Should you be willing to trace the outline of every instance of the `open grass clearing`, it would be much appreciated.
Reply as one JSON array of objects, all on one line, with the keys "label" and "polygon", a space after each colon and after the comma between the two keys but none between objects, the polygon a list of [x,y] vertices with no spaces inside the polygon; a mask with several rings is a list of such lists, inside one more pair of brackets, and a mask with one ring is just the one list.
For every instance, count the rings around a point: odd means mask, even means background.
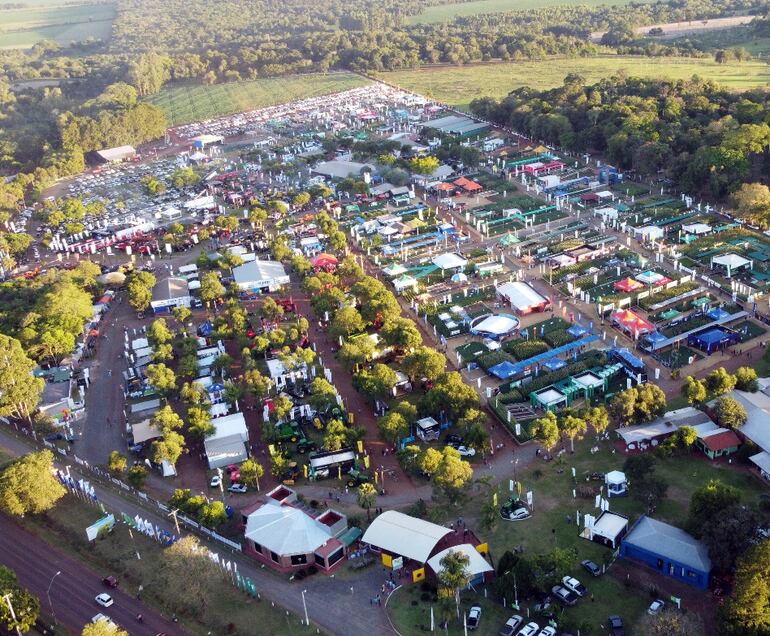
[{"label": "open grass clearing", "polygon": [[695,42],[702,50],[715,51],[720,49],[739,48],[745,48],[751,55],[765,57],[770,51],[770,37],[756,35],[750,26],[738,26],[730,28],[719,29],[671,41],[671,45],[675,45],[680,41],[685,41]]},{"label": "open grass clearing", "polygon": [[90,38],[108,40],[111,34],[112,22],[117,14],[114,4],[80,4],[66,5],[53,3],[46,5],[41,3],[33,6],[17,9],[0,9],[0,48],[27,48],[42,40],[52,40],[65,46],[74,41],[80,41]]},{"label": "open grass clearing", "polygon": [[[169,613],[165,594],[152,584],[155,569],[163,549],[159,544],[135,532],[132,539],[126,525],[118,522],[110,535],[91,544],[86,539],[85,528],[102,515],[98,507],[87,504],[71,495],[67,495],[54,509],[43,515],[26,517],[20,521],[24,527],[69,556],[88,565],[97,572],[115,575],[121,582],[121,588],[128,593],[135,593],[140,584],[144,587],[142,598],[161,612]],[[259,633],[297,635],[314,633],[315,629],[302,626],[299,618],[277,607],[273,607],[266,601],[258,601],[224,583],[218,594],[210,596],[206,612],[208,626],[186,621],[185,628],[192,634],[211,634],[213,625],[224,626],[231,622],[235,624],[237,633],[255,633],[252,626],[259,625]],[[221,632],[214,628],[213,633],[224,633],[224,627],[220,627]],[[136,559],[136,552],[140,552],[141,560]]]},{"label": "open grass clearing", "polygon": [[313,74],[261,79],[207,86],[190,84],[180,85],[169,85],[156,95],[150,97],[147,101],[163,109],[170,123],[176,125],[245,111],[348,90],[365,85],[369,82],[359,75],[348,73],[332,73],[330,74]]},{"label": "open grass clearing", "polygon": [[412,24],[434,23],[451,21],[458,17],[462,17],[481,14],[538,9],[547,7],[576,5],[587,6],[614,5],[627,5],[631,0],[612,1],[602,0],[475,0],[470,2],[443,4],[428,7],[418,15],[410,16],[409,21]]},{"label": "open grass clearing", "polygon": [[589,58],[551,59],[535,61],[480,64],[461,67],[439,67],[384,73],[378,75],[385,81],[443,102],[464,108],[475,98],[486,97],[501,98],[514,89],[526,86],[541,90],[560,86],[568,73],[579,73],[590,84],[621,71],[630,76],[657,78],[688,79],[696,75],[712,80],[732,89],[741,90],[764,85],[770,82],[770,67],[761,61],[735,62],[720,65],[709,59],[683,58],[655,58],[631,56],[602,56]]}]

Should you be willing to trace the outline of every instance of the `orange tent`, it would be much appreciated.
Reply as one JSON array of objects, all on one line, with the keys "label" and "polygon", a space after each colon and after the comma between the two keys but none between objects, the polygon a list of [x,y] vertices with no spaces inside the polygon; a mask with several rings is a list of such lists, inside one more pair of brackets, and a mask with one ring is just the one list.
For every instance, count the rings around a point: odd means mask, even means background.
[{"label": "orange tent", "polygon": [[643,284],[629,277],[617,282],[613,284],[614,289],[624,292],[631,292],[640,289],[645,288]]}]

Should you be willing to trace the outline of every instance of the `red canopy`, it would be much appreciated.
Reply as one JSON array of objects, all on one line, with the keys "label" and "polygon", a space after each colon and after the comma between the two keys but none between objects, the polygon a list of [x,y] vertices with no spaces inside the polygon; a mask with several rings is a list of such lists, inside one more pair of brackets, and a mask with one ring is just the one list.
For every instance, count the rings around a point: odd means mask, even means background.
[{"label": "red canopy", "polygon": [[310,262],[315,271],[323,270],[329,272],[333,272],[336,268],[338,264],[338,259],[333,255],[326,253],[321,253],[311,259]]},{"label": "red canopy", "polygon": [[643,284],[629,277],[613,284],[613,286],[616,290],[624,292],[631,292],[643,288],[644,286]]},{"label": "red canopy", "polygon": [[460,177],[452,183],[457,186],[468,192],[473,192],[480,191],[484,188],[480,184],[464,177]]},{"label": "red canopy", "polygon": [[654,326],[649,322],[630,310],[618,310],[611,315],[611,321],[630,333],[635,339],[641,334],[650,333],[656,330]]}]

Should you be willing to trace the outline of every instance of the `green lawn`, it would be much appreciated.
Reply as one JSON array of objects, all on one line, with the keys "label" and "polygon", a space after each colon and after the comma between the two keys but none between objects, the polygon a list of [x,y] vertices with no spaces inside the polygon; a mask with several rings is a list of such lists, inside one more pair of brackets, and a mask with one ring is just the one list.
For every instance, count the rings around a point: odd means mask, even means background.
[{"label": "green lawn", "polygon": [[[770,51],[770,37],[756,36],[752,33],[752,28],[748,26],[735,27],[708,31],[680,39],[694,42],[704,50],[714,51],[720,49],[743,47],[752,55],[765,57]],[[676,45],[680,40],[674,39],[670,41],[672,45]]]},{"label": "green lawn", "polygon": [[111,33],[112,22],[116,15],[115,4],[78,4],[66,5],[62,3],[44,5],[40,4],[19,9],[0,9],[0,48],[22,48],[29,47],[42,40],[53,40],[65,46],[73,41],[80,41],[90,38],[108,40]]},{"label": "green lawn", "polygon": [[626,56],[603,56],[599,57],[483,64],[458,67],[426,68],[414,70],[383,73],[379,77],[390,83],[456,106],[466,107],[472,99],[485,96],[500,98],[512,90],[524,86],[545,90],[561,84],[568,73],[577,73],[585,77],[588,82],[594,82],[622,71],[631,76],[654,77],[666,77],[674,79],[687,79],[696,74],[715,81],[733,89],[746,89],[767,84],[770,80],[770,66],[758,61],[738,62],[720,65],[709,59],[679,58],[657,58]]},{"label": "green lawn", "polygon": [[[68,495],[51,511],[41,516],[28,516],[20,521],[26,528],[70,556],[87,564],[98,573],[112,574],[118,577],[125,592],[133,594],[141,583],[144,587],[143,599],[166,613],[173,610],[165,591],[153,584],[155,577],[154,569],[163,549],[160,545],[138,533],[131,539],[126,525],[117,523],[112,534],[91,544],[86,539],[84,528],[102,516],[100,510]],[[253,633],[254,625],[260,625],[259,633],[297,635],[314,633],[315,629],[302,626],[300,618],[264,601],[252,599],[232,586],[222,583],[217,594],[211,596],[206,611],[206,626],[188,620],[184,627],[193,634],[225,633],[227,623],[234,623],[238,634]],[[136,551],[141,555],[141,560],[137,560]]]},{"label": "green lawn", "polygon": [[409,22],[413,24],[445,22],[450,21],[457,17],[461,17],[487,13],[495,13],[519,10],[528,10],[556,6],[575,5],[590,6],[628,4],[631,0],[517,0],[475,0],[464,3],[454,3],[429,6],[422,13],[409,17]]},{"label": "green lawn", "polygon": [[169,85],[158,94],[150,97],[148,101],[162,108],[171,124],[175,125],[293,101],[316,96],[335,93],[366,85],[368,81],[360,76],[350,73],[297,75],[277,78],[270,78],[207,86],[201,85]]}]

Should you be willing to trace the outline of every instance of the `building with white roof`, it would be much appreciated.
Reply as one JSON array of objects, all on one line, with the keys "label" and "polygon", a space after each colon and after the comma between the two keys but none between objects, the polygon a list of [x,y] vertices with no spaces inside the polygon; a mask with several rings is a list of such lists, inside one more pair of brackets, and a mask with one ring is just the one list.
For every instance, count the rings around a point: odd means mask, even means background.
[{"label": "building with white roof", "polygon": [[275,261],[254,260],[233,268],[233,279],[240,290],[251,292],[264,293],[277,291],[283,286],[289,284],[289,278],[282,263]]},{"label": "building with white roof", "polygon": [[711,257],[710,262],[711,269],[719,268],[723,269],[726,273],[727,278],[731,278],[734,271],[746,268],[753,270],[753,261],[734,253],[725,254]]},{"label": "building with white roof", "polygon": [[210,469],[220,468],[229,464],[244,462],[248,457],[247,447],[249,439],[248,430],[243,413],[239,413],[217,417],[210,421],[215,430],[214,434],[204,440],[204,447]]},{"label": "building with white roof", "polygon": [[150,305],[155,314],[169,311],[174,307],[182,306],[190,308],[191,300],[188,281],[183,278],[173,277],[168,277],[158,281],[152,290],[152,299]]},{"label": "building with white roof", "polygon": [[444,549],[428,559],[427,564],[437,576],[444,570],[441,564],[441,560],[451,552],[460,554],[468,557],[468,563],[466,570],[470,578],[469,585],[482,582],[488,573],[493,573],[494,569],[479,551],[471,544],[461,544]]},{"label": "building with white roof", "polygon": [[464,268],[467,264],[467,260],[458,254],[454,253],[445,253],[435,256],[432,260],[433,264],[440,269],[445,270],[459,270]]},{"label": "building with white roof", "polygon": [[678,430],[681,426],[689,426],[695,428],[703,424],[713,424],[712,420],[703,412],[693,407],[687,407],[665,413],[662,417],[647,423],[617,428],[616,433],[624,442],[627,450],[645,450],[650,447],[655,447],[664,439]]},{"label": "building with white roof", "polygon": [[496,293],[503,301],[508,303],[517,314],[522,315],[545,310],[551,303],[550,299],[536,291],[533,287],[526,283],[519,281],[503,283],[496,288]]},{"label": "building with white roof", "polygon": [[444,537],[452,533],[451,529],[392,510],[388,510],[379,515],[372,523],[362,537],[363,542],[380,551],[396,557],[400,556],[424,564],[436,552],[436,548]]}]

